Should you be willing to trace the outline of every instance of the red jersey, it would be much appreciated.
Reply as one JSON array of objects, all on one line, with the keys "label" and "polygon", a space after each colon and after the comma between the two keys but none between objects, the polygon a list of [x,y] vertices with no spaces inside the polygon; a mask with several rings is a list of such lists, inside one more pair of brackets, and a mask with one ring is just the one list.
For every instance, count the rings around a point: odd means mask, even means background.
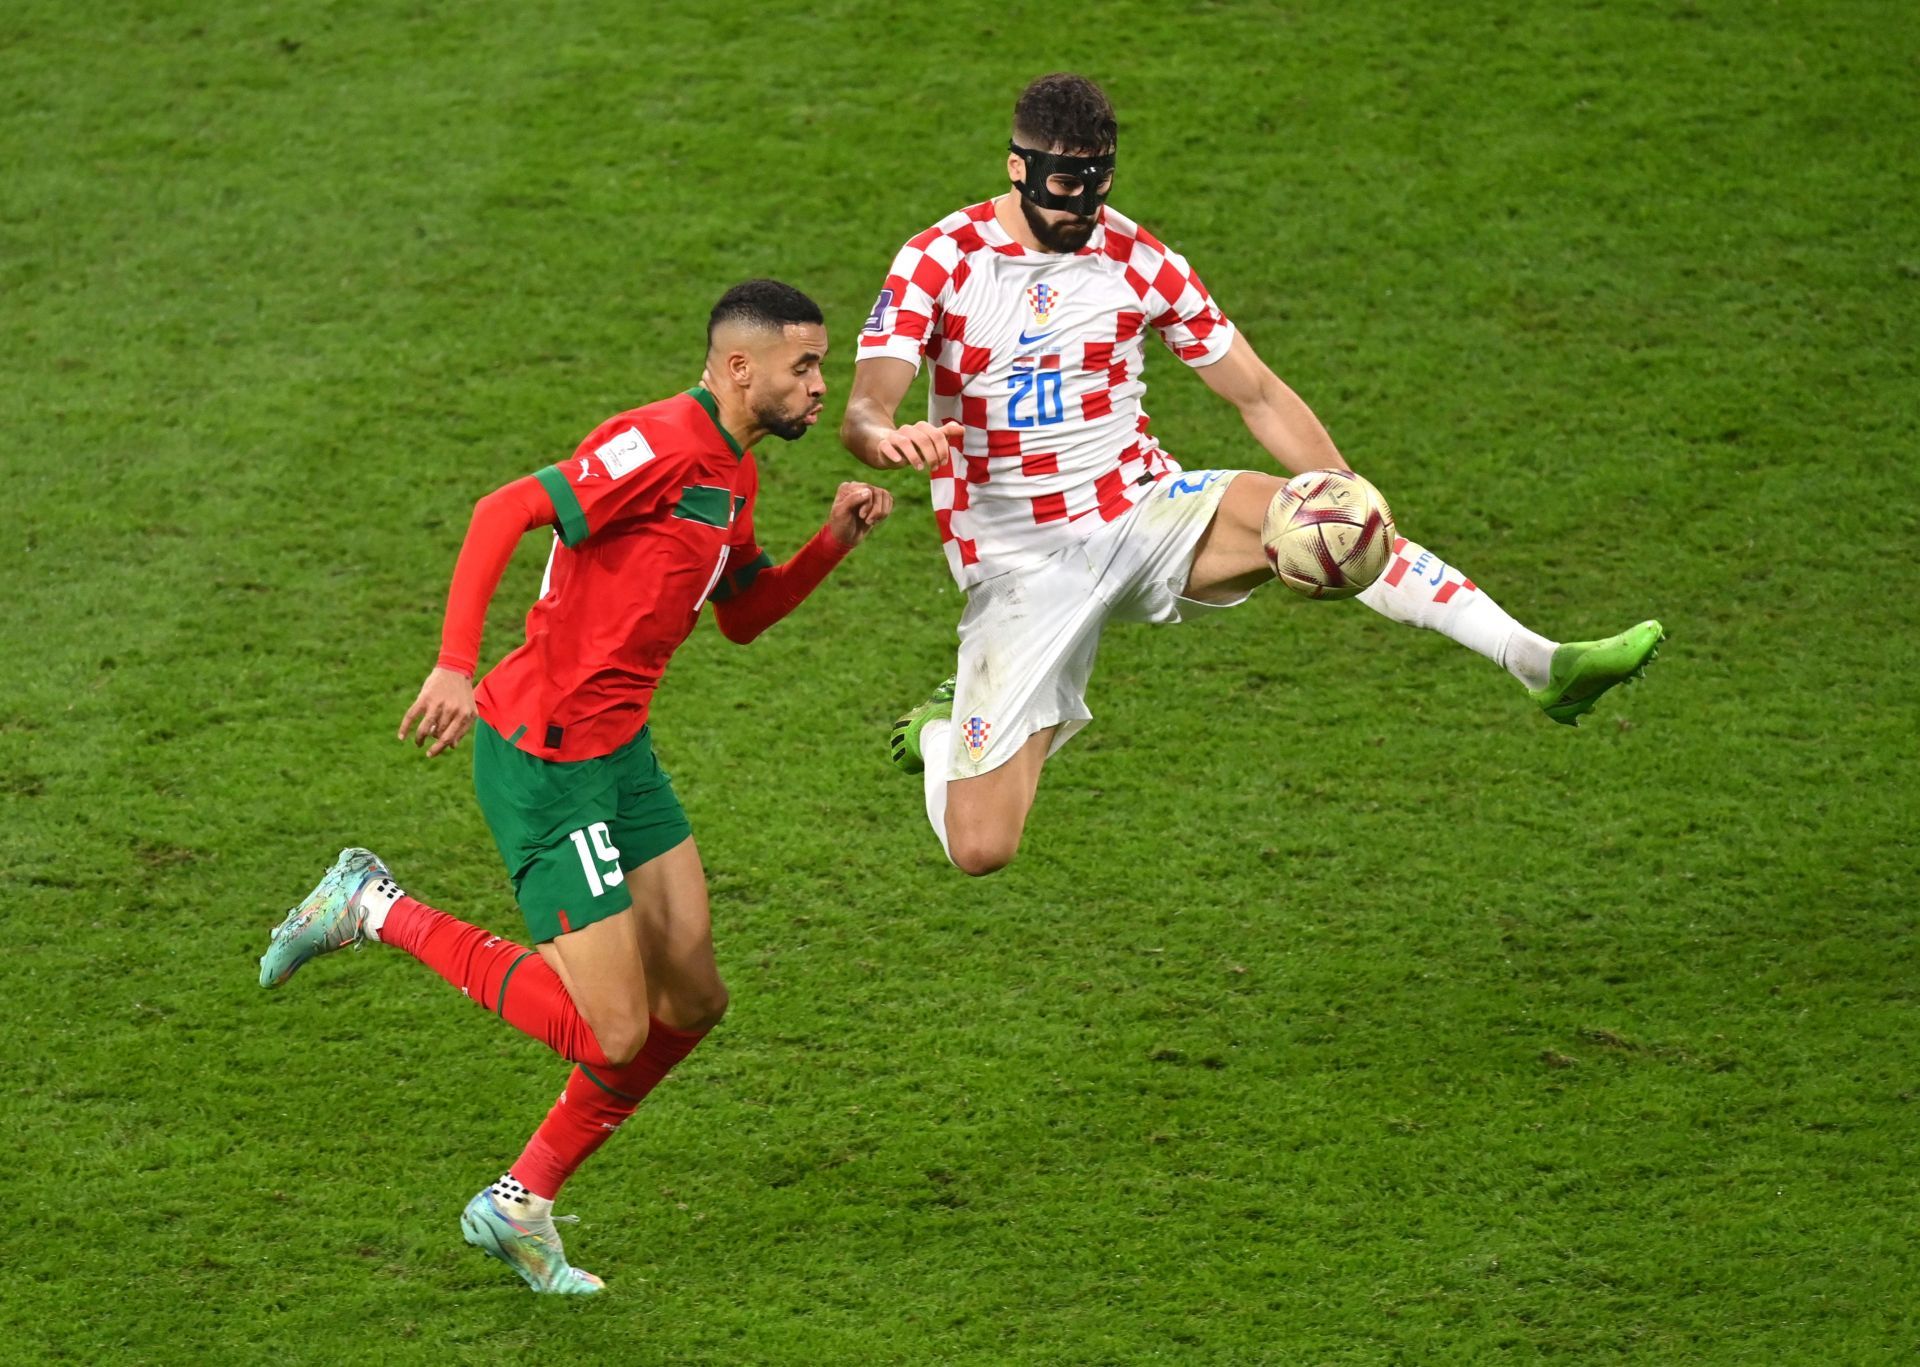
[{"label": "red jersey", "polygon": [[757,474],[753,453],[741,451],[720,423],[712,395],[697,389],[620,414],[597,427],[568,460],[540,471],[536,477],[552,500],[558,533],[541,594],[526,618],[526,640],[484,677],[475,696],[480,716],[518,748],[548,760],[573,761],[606,755],[633,738],[646,723],[650,701],[673,652],[692,631],[703,603],[747,586],[768,562],[752,530]]}]

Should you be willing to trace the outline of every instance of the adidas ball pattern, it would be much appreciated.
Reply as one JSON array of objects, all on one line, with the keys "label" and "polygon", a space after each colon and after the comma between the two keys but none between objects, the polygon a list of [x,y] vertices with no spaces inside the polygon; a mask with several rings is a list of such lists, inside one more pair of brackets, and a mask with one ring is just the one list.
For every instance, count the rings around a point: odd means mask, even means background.
[{"label": "adidas ball pattern", "polygon": [[1266,556],[1277,578],[1291,590],[1311,598],[1346,598],[1360,593],[1376,580],[1389,563],[1395,530],[1390,508],[1377,490],[1360,475],[1342,471],[1312,471],[1293,476],[1272,500],[1263,520],[1262,539]]}]

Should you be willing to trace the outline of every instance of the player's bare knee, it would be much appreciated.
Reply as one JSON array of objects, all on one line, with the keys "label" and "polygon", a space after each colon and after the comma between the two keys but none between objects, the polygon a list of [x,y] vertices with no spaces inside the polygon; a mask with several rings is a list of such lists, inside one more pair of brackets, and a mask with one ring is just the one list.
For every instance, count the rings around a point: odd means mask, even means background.
[{"label": "player's bare knee", "polygon": [[997,814],[957,813],[950,809],[947,820],[947,849],[951,862],[962,872],[973,877],[987,876],[1012,862],[1019,848],[1022,832],[1022,826],[994,818]]},{"label": "player's bare knee", "polygon": [[964,832],[950,834],[948,852],[952,863],[962,872],[973,877],[982,877],[993,873],[1011,863],[1018,849],[1018,835],[1008,838],[998,833],[980,834]]},{"label": "player's bare knee", "polygon": [[985,877],[998,871],[1011,862],[1011,855],[1004,856],[994,855],[978,856],[955,851],[951,861],[963,873],[971,877]]},{"label": "player's bare knee", "polygon": [[688,1006],[689,1021],[677,1028],[691,1031],[704,1032],[716,1026],[724,1016],[730,1004],[730,994],[725,984],[716,978],[710,988]]},{"label": "player's bare knee", "polygon": [[595,1031],[595,1036],[609,1064],[618,1067],[631,1062],[644,1048],[649,1032],[649,1017],[643,1010],[637,1017],[626,1015],[605,1023]]},{"label": "player's bare knee", "polygon": [[668,993],[656,1004],[655,1011],[661,1023],[677,1031],[703,1033],[713,1028],[724,1017],[730,1002],[729,991],[716,973],[706,982],[680,987]]}]

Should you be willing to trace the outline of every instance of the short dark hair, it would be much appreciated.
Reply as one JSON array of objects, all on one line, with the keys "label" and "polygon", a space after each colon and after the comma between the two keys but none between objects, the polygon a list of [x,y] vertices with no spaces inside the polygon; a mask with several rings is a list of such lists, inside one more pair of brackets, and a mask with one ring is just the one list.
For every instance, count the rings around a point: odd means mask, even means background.
[{"label": "short dark hair", "polygon": [[1042,152],[1055,146],[1068,153],[1097,154],[1115,149],[1117,142],[1117,120],[1111,104],[1101,88],[1090,79],[1071,73],[1054,73],[1037,78],[1024,89],[1014,106],[1013,127],[1015,142]]},{"label": "short dark hair", "polygon": [[780,281],[769,279],[754,279],[735,285],[724,293],[713,307],[708,321],[707,338],[710,347],[716,329],[726,323],[742,323],[777,329],[796,324],[824,324],[824,317],[818,305],[803,292]]}]

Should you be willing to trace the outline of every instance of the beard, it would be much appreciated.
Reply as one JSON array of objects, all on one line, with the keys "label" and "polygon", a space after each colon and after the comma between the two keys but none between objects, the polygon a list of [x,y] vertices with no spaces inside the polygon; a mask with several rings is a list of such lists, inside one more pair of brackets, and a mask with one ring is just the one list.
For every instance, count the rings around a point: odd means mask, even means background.
[{"label": "beard", "polygon": [[757,423],[768,432],[786,441],[794,441],[805,435],[812,425],[805,420],[815,410],[811,403],[806,404],[798,414],[793,414],[774,404],[770,403],[755,408],[754,415]]},{"label": "beard", "polygon": [[1050,221],[1022,195],[1018,197],[1020,207],[1030,230],[1043,247],[1053,253],[1073,253],[1084,247],[1090,238],[1097,219],[1076,217],[1063,221]]}]

